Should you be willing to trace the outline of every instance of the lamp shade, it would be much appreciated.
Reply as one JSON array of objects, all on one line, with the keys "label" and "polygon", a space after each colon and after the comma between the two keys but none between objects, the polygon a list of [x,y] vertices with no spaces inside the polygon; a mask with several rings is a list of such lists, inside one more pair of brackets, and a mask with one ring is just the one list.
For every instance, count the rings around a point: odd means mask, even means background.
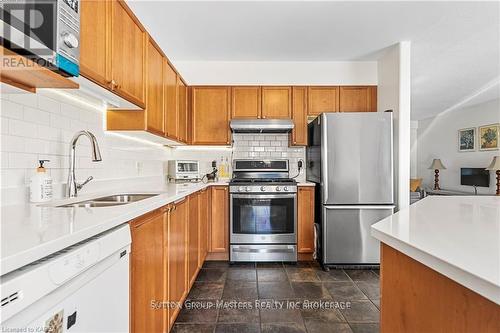
[{"label": "lamp shade", "polygon": [[433,161],[429,169],[437,170],[446,169],[446,168],[442,163],[440,159],[433,159]]},{"label": "lamp shade", "polygon": [[487,166],[486,170],[500,170],[500,156],[494,156],[492,161],[488,167]]}]

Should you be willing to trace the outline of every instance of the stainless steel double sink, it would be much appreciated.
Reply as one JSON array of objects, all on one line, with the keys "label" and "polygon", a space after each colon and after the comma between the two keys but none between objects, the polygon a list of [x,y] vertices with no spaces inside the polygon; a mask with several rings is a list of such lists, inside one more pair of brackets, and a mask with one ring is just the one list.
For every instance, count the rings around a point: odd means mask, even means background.
[{"label": "stainless steel double sink", "polygon": [[102,197],[97,198],[93,199],[61,205],[55,206],[58,207],[108,207],[113,206],[124,205],[153,197],[159,195],[157,192],[153,194],[119,194]]}]

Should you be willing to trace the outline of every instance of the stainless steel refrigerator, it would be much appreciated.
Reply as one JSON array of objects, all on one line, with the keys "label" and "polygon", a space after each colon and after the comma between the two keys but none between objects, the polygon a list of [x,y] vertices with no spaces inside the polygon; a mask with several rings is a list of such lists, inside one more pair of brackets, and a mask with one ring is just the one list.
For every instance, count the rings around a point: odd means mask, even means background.
[{"label": "stainless steel refrigerator", "polygon": [[318,258],[322,265],[375,265],[380,263],[379,242],[371,236],[370,229],[371,225],[392,214],[394,210],[393,159],[393,143],[392,112],[356,112],[354,113],[323,113],[308,125],[307,170],[307,180],[316,183],[316,223],[319,231],[317,249]]}]

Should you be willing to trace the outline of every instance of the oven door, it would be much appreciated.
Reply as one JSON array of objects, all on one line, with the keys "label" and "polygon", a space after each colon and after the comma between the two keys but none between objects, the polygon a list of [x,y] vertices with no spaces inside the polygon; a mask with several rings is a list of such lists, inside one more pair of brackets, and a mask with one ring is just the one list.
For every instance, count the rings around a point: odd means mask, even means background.
[{"label": "oven door", "polygon": [[286,244],[296,244],[296,231],[297,203],[296,194],[231,194],[230,207],[230,232],[231,230],[230,240],[232,244],[267,244],[271,243]]}]

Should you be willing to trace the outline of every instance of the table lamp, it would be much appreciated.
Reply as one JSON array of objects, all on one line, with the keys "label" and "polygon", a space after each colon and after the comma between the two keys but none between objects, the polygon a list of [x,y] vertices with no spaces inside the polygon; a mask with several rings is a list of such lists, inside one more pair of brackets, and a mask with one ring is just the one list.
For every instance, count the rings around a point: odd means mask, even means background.
[{"label": "table lamp", "polygon": [[439,183],[439,170],[443,169],[447,169],[446,168],[442,163],[440,159],[433,159],[433,161],[429,169],[433,169],[435,172],[434,190],[440,190]]},{"label": "table lamp", "polygon": [[500,156],[494,156],[492,161],[488,167],[485,170],[496,171],[496,195],[499,196],[500,196]]}]

